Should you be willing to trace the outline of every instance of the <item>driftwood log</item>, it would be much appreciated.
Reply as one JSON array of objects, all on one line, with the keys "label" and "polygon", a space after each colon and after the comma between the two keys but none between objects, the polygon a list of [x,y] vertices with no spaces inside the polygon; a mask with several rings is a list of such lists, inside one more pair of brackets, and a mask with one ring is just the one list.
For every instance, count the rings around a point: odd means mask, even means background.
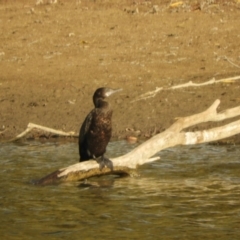
[{"label": "driftwood log", "polygon": [[78,163],[65,168],[60,169],[44,177],[36,182],[36,184],[42,185],[65,182],[72,181],[77,181],[89,178],[95,176],[110,174],[118,174],[133,175],[137,166],[160,159],[157,157],[150,158],[160,151],[164,149],[178,145],[187,145],[203,143],[214,141],[229,137],[240,133],[240,120],[237,120],[223,126],[201,131],[191,132],[184,132],[183,129],[202,123],[211,121],[216,122],[240,116],[240,106],[217,113],[217,108],[220,104],[220,100],[216,100],[208,109],[203,112],[187,117],[180,118],[169,128],[163,132],[156,135],[134,149],[130,152],[122,156],[111,159],[112,163],[112,170],[106,167],[101,170],[99,168],[99,164],[94,160]]}]

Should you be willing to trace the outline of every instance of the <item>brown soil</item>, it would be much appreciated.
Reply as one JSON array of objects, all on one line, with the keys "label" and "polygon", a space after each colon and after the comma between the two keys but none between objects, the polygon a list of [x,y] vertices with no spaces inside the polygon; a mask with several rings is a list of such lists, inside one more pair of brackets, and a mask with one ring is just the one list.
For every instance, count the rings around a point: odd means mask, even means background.
[{"label": "brown soil", "polygon": [[[56,5],[45,4],[36,6],[27,0],[6,1],[0,0],[0,101],[1,105],[0,118],[0,138],[4,140],[12,138],[24,130],[30,122],[65,131],[74,131],[78,133],[80,126],[86,115],[93,108],[92,95],[96,88],[106,86],[113,88],[123,88],[124,90],[109,99],[114,109],[113,122],[113,137],[123,137],[136,134],[146,137],[163,130],[171,125],[176,117],[191,115],[203,111],[217,99],[221,100],[220,111],[240,104],[240,81],[203,86],[161,91],[154,97],[145,100],[135,101],[140,95],[160,87],[167,87],[192,81],[199,83],[204,82],[214,77],[218,79],[240,75],[240,34],[239,25],[240,3],[233,1],[186,1],[178,7],[170,8],[169,1],[163,0],[144,1],[114,0],[95,1],[83,0],[78,6],[74,0],[62,0]],[[209,123],[207,127],[216,126]],[[126,129],[136,131],[130,133]]]}]

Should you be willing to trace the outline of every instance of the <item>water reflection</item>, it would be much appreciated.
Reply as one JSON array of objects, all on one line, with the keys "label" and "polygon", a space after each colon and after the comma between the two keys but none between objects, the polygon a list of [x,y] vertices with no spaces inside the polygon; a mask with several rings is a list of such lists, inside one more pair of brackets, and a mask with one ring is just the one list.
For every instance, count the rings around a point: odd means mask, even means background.
[{"label": "water reflection", "polygon": [[[109,176],[98,178],[94,178],[82,183],[67,183],[55,186],[39,187],[29,184],[30,180],[39,178],[59,168],[76,163],[78,159],[77,143],[62,144],[58,143],[48,143],[30,142],[18,144],[2,144],[0,150],[0,165],[1,169],[0,182],[1,192],[0,199],[1,213],[0,211],[1,225],[0,235],[4,239],[42,239],[46,238],[51,239],[61,238],[74,239],[91,239],[95,238],[102,239],[122,238],[131,239],[203,239],[239,239],[240,207],[239,199],[240,189],[240,173],[239,146],[220,146],[200,145],[189,147],[177,147],[165,150],[159,153],[161,160],[139,167],[140,178],[117,178]],[[135,146],[123,141],[110,143],[107,154],[114,157],[128,152]]]}]

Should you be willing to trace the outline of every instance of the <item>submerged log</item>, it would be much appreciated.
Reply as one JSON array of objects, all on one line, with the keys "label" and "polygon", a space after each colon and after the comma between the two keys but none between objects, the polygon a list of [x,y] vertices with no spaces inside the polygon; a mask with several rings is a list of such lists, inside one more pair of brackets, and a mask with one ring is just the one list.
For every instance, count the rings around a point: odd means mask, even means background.
[{"label": "submerged log", "polygon": [[135,170],[139,165],[158,160],[159,157],[150,158],[160,151],[164,149],[178,145],[187,145],[211,142],[232,136],[240,133],[240,119],[223,126],[201,131],[189,132],[184,132],[182,130],[191,126],[210,121],[216,122],[239,116],[240,116],[240,106],[217,113],[217,108],[220,104],[220,100],[216,100],[208,109],[200,113],[191,116],[180,118],[171,126],[163,132],[156,135],[143,143],[125,155],[111,159],[112,163],[112,168],[110,169],[106,167],[101,170],[99,168],[99,164],[94,160],[78,163],[58,170],[37,181],[36,184],[43,185],[64,182],[84,180],[91,177],[109,174],[126,175],[132,175],[136,174]]}]

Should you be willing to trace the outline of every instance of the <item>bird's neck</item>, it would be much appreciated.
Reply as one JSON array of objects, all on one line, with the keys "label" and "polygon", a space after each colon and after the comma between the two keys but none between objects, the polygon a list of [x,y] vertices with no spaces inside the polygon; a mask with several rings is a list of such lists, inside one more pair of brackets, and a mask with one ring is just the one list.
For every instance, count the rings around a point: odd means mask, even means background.
[{"label": "bird's neck", "polygon": [[95,105],[96,108],[105,108],[103,109],[109,108],[110,104],[108,102],[101,98],[100,98],[96,100]]}]

